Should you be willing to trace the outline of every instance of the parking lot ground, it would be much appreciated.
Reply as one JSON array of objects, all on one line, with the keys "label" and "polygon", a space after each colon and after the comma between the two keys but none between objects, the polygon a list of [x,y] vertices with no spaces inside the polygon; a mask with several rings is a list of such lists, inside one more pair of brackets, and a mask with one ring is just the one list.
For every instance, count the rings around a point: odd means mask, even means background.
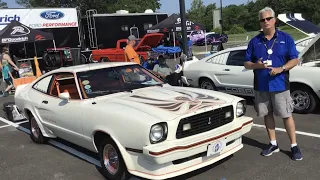
[{"label": "parking lot ground", "polygon": [[[232,156],[215,164],[173,179],[177,179],[182,180],[186,179],[199,180],[220,180],[224,178],[227,180],[267,180],[271,179],[292,180],[300,180],[302,179],[315,180],[319,179],[319,173],[315,168],[320,166],[320,158],[316,158],[320,152],[320,139],[313,134],[308,134],[308,129],[316,133],[319,126],[316,118],[320,115],[312,114],[306,115],[295,115],[297,124],[297,129],[308,135],[301,134],[297,135],[297,139],[302,151],[304,158],[302,161],[292,161],[290,158],[290,143],[286,132],[277,131],[277,138],[281,152],[275,154],[269,157],[263,157],[259,154],[268,141],[265,129],[260,127],[253,127],[251,131],[243,137],[244,148]],[[98,171],[98,165],[97,155],[60,139],[50,140],[48,145],[39,145],[32,142],[28,134],[28,123],[24,123],[20,124],[19,130],[12,126],[18,126],[1,118],[0,122],[13,125],[6,127],[0,129],[0,179],[21,180],[19,179],[30,180],[41,180],[46,179],[51,180],[88,180],[102,180],[103,178]],[[262,124],[262,120],[256,117],[255,113],[249,103],[247,115],[254,117],[254,123],[258,125]],[[5,117],[3,111],[0,111],[0,116]],[[277,119],[277,124],[282,125],[281,121]],[[9,98],[5,101],[13,100]]]}]

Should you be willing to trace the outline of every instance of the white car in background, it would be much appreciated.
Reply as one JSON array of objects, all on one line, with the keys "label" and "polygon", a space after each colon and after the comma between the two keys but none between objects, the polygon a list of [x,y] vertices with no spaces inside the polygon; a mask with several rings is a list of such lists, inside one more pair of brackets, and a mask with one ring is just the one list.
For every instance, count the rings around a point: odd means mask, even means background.
[{"label": "white car in background", "polygon": [[[254,96],[253,83],[253,71],[245,69],[244,65],[247,46],[238,47],[226,49],[206,57],[200,60],[194,60],[191,62],[186,62],[186,66],[184,66],[183,73],[187,79],[191,86],[207,89],[219,91],[241,96]],[[291,95],[294,101],[295,112],[300,113],[309,113],[315,110],[318,104],[320,96],[320,79],[319,81],[320,73],[320,35],[310,38],[312,39],[305,48],[301,49],[299,56],[300,61],[299,65],[294,68],[290,71],[291,91]]]},{"label": "white car in background", "polygon": [[246,107],[244,99],[224,93],[192,88],[170,86],[136,63],[116,62],[107,62],[105,63],[81,65],[62,68],[48,72],[29,85],[22,85],[17,87],[15,95],[15,103],[23,113],[30,120],[31,139],[37,143],[44,143],[50,138],[61,138],[99,154],[102,169],[101,173],[110,180],[126,179],[128,173],[148,179],[165,179],[181,175],[212,164],[233,154],[243,148],[242,135],[250,131],[253,123],[252,117],[245,116]]}]

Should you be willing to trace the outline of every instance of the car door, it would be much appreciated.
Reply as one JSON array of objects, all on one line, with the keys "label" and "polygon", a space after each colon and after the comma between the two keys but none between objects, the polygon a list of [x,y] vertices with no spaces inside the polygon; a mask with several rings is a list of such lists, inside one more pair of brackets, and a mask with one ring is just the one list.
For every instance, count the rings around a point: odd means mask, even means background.
[{"label": "car door", "polygon": [[[83,113],[82,109],[85,109],[85,103],[81,100],[80,96],[73,73],[65,72],[63,73],[57,73],[53,75],[52,79],[47,91],[46,95],[39,97],[37,101],[38,109],[41,109],[40,114],[43,118],[46,125],[55,135],[64,139],[72,142],[79,145],[83,145],[85,142],[82,130],[82,123],[86,121],[83,117],[82,113]],[[63,100],[58,97],[57,94],[68,91],[70,95],[71,99],[69,101]]]},{"label": "car door", "polygon": [[234,94],[248,96],[253,96],[253,81],[254,75],[252,70],[249,70],[245,69],[244,64],[245,60],[246,50],[236,50],[230,52],[227,58],[226,65],[223,67],[222,71],[224,72],[222,76],[221,77],[221,82],[223,87],[224,87],[223,91]]}]

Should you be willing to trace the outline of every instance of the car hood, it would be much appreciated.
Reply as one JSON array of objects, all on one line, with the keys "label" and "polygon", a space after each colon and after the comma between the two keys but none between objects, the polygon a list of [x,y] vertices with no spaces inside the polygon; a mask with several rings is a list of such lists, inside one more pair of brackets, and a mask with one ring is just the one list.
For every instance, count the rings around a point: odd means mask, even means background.
[{"label": "car hood", "polygon": [[162,39],[164,35],[160,33],[155,33],[151,34],[147,34],[141,39],[139,43],[135,48],[136,49],[138,49],[140,46],[145,45],[152,47],[156,47]]},{"label": "car hood", "polygon": [[97,100],[97,104],[102,103],[102,104],[106,103],[115,104],[121,105],[128,108],[137,110],[137,111],[146,113],[152,116],[164,121],[171,120],[185,115],[197,113],[203,111],[228,105],[234,100],[235,96],[230,95],[222,93],[216,91],[212,91],[201,89],[181,87],[177,87],[169,86],[165,85],[164,87],[152,87],[136,90],[131,93],[121,93],[121,95],[116,95],[111,98],[98,98],[101,100]]}]

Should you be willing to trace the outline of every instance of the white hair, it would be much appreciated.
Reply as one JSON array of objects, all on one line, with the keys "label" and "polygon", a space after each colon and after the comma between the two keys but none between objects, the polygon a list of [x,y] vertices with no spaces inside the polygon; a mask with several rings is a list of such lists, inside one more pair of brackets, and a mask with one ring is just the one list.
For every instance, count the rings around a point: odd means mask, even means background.
[{"label": "white hair", "polygon": [[259,11],[259,17],[258,18],[260,19],[261,14],[267,11],[271,12],[273,18],[274,16],[275,18],[275,13],[273,9],[269,7],[266,7],[262,9]]}]

